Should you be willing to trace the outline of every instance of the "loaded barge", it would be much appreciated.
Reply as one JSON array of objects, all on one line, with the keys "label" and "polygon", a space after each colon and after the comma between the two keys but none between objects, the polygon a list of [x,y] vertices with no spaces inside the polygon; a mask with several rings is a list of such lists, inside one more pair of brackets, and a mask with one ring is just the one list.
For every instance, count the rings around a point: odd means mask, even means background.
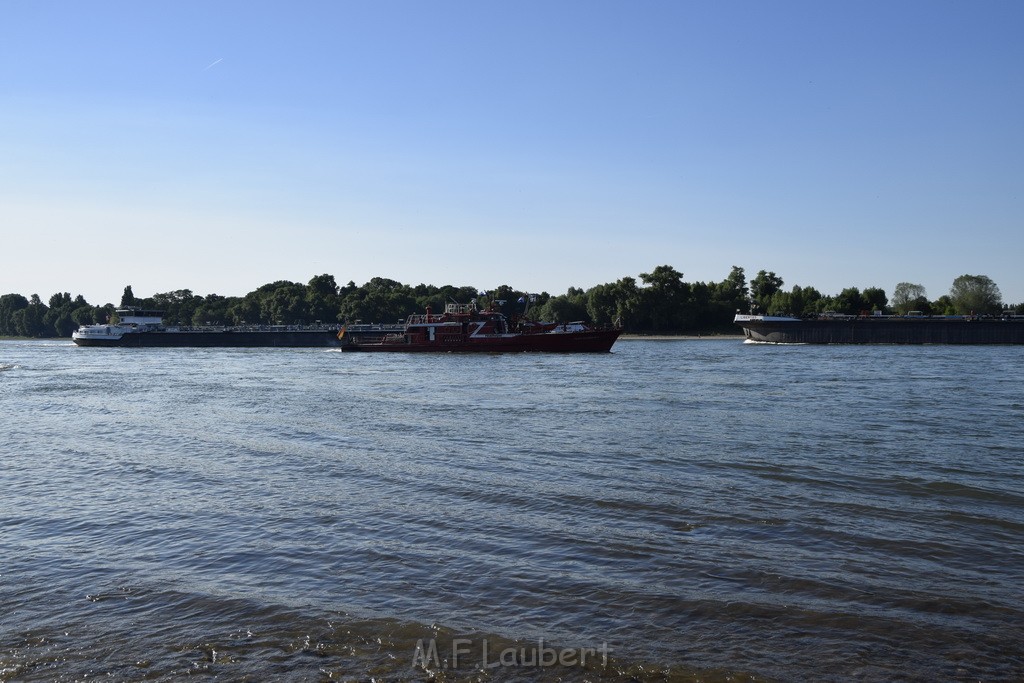
[{"label": "loaded barge", "polygon": [[375,338],[379,335],[403,330],[401,325],[266,325],[210,326],[164,326],[161,311],[126,307],[116,310],[120,322],[104,324],[83,325],[71,335],[73,340],[78,346],[123,347],[340,347],[366,335]]},{"label": "loaded barge", "polygon": [[997,316],[925,316],[845,315],[827,314],[814,318],[737,314],[733,322],[742,327],[747,341],[766,343],[799,344],[1024,344],[1024,316],[1009,315]]}]

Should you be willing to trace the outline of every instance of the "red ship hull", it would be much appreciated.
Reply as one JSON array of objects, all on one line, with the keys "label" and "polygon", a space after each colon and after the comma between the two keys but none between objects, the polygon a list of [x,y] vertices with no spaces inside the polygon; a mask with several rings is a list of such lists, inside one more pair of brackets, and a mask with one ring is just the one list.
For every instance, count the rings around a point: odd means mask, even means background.
[{"label": "red ship hull", "polygon": [[419,340],[406,338],[372,343],[359,342],[343,346],[344,351],[403,352],[485,352],[500,353],[507,352],[604,353],[609,352],[621,331],[611,329],[574,332],[500,335],[475,337],[459,340]]},{"label": "red ship hull", "polygon": [[595,353],[608,352],[622,331],[618,329],[594,328],[581,322],[564,324],[540,323],[524,319],[512,321],[496,310],[478,311],[474,303],[467,305],[449,304],[444,314],[434,315],[428,309],[426,314],[410,316],[402,332],[383,335],[375,339],[364,336],[358,339],[349,339],[342,334],[343,350],[357,351],[412,352],[516,352]]}]

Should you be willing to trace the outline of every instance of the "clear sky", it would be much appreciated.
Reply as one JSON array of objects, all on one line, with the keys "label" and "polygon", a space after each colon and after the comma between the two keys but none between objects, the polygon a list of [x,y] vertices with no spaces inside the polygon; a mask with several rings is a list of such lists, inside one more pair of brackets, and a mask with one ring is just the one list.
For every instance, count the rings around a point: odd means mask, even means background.
[{"label": "clear sky", "polygon": [[92,303],[118,302],[127,283],[139,297],[187,287],[200,294],[240,295],[274,280],[306,281],[322,272],[359,285],[377,275],[409,283],[513,287],[556,294],[672,265],[689,280],[722,281],[733,265],[774,271],[786,281],[833,294],[848,286],[885,288],[910,280],[937,297],[961,274],[990,275],[1009,303],[1024,301],[1024,2],[979,0],[792,1],[736,0],[275,1],[96,1],[6,0],[0,4],[0,293],[82,294]]}]

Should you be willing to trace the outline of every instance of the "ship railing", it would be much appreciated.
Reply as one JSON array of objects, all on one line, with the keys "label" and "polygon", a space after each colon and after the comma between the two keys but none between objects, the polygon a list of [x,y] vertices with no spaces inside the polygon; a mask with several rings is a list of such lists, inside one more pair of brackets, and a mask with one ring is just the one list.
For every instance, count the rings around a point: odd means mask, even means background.
[{"label": "ship railing", "polygon": [[286,325],[252,324],[234,325],[166,326],[159,328],[169,332],[270,332],[303,331],[313,330],[318,331],[338,331],[342,325],[338,324]]},{"label": "ship railing", "polygon": [[445,313],[450,315],[469,314],[476,312],[478,310],[475,302],[467,304],[451,303],[447,303],[445,309]]},{"label": "ship railing", "polygon": [[411,325],[416,324],[440,323],[445,321],[445,315],[437,314],[414,314],[409,316],[407,323]]},{"label": "ship railing", "polygon": [[404,326],[400,324],[388,323],[355,323],[346,326],[348,331],[361,333],[366,332],[393,332],[403,330]]},{"label": "ship railing", "polygon": [[548,332],[555,334],[576,333],[589,331],[592,329],[583,321],[571,321],[573,322],[561,323]]}]

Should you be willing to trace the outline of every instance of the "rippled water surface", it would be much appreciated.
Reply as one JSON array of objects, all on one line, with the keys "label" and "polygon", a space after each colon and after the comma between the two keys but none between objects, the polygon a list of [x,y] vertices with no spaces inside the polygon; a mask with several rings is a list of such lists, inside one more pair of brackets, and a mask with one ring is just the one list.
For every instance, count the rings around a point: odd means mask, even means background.
[{"label": "rippled water surface", "polygon": [[0,680],[172,680],[191,673],[224,680],[892,680],[1014,680],[1024,678],[1024,448],[1024,348],[751,346],[732,341],[621,341],[610,355],[411,355],[263,349],[80,349],[66,342],[0,342]]}]

